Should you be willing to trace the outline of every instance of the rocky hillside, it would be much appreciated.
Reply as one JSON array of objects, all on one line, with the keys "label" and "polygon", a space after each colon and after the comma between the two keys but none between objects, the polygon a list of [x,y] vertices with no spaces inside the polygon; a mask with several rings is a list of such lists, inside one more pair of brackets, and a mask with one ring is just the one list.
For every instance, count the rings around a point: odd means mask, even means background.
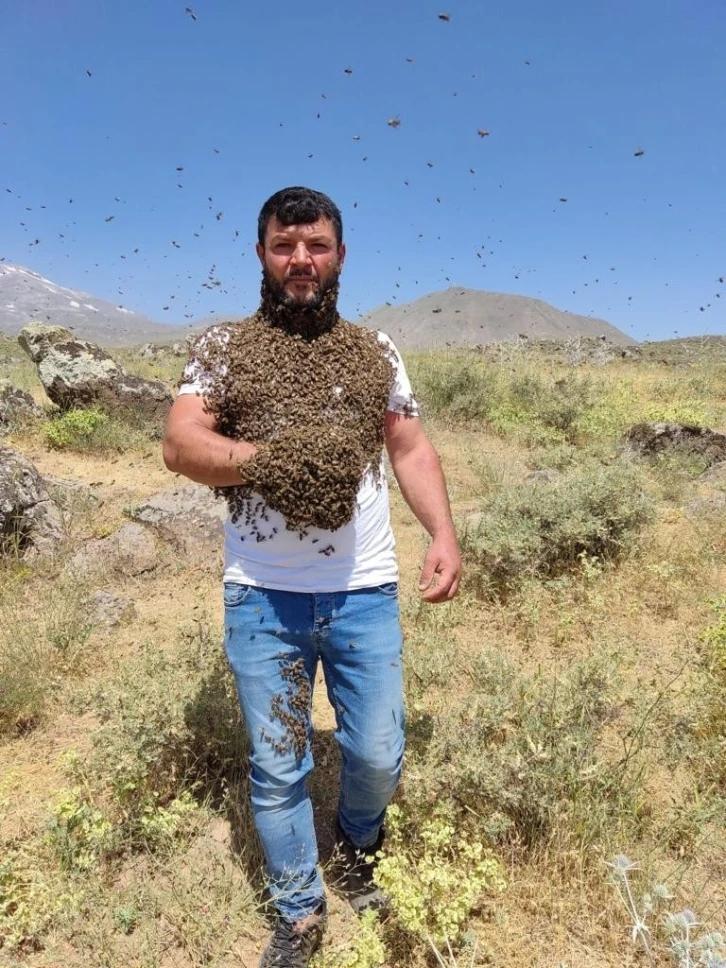
[{"label": "rocky hillside", "polygon": [[527,297],[454,287],[430,294],[406,305],[381,307],[362,319],[363,324],[386,332],[402,350],[432,349],[453,346],[473,346],[522,338],[564,340],[576,337],[606,337],[609,342],[624,346],[636,344],[635,340],[603,320],[563,312],[542,301]]},{"label": "rocky hillside", "polygon": [[[621,346],[633,345],[636,341],[603,320],[563,312],[544,302],[526,297],[453,287],[444,291],[432,293],[406,305],[381,307],[360,320],[361,324],[382,330],[390,335],[402,350],[434,349],[450,346],[474,346],[526,337],[535,340],[565,340],[575,337],[606,337],[609,342]],[[148,342],[170,342],[182,339],[191,331],[201,331],[216,320],[210,317],[189,327],[156,322],[141,314],[83,292],[64,287],[20,265],[4,263],[0,265],[0,332],[13,336],[32,320],[64,326],[76,336],[104,346],[125,346]]]},{"label": "rocky hillside", "polygon": [[189,328],[155,322],[142,314],[83,292],[63,287],[40,275],[19,265],[2,263],[0,267],[0,331],[9,335],[15,335],[31,321],[60,325],[74,332],[76,336],[107,346],[118,346],[153,341],[170,341],[183,339]]}]

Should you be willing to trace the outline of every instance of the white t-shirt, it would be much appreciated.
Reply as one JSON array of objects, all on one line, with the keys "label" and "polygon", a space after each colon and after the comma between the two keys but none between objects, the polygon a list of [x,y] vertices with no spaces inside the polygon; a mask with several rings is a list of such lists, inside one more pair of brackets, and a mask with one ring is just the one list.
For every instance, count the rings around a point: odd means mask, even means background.
[{"label": "white t-shirt", "polygon": [[[278,512],[266,506],[263,519],[257,516],[256,531],[267,537],[261,541],[241,517],[235,524],[228,515],[225,525],[225,557],[224,580],[288,591],[324,593],[383,585],[398,580],[398,569],[390,520],[388,490],[382,453],[380,475],[377,481],[370,470],[365,474],[358,491],[355,511],[351,520],[335,532],[309,527],[305,535],[287,529],[284,517]],[[393,350],[394,381],[389,396],[387,410],[417,418],[418,411],[403,362],[389,337],[379,332],[378,339]],[[204,392],[199,367],[192,362],[186,367],[178,395]],[[214,330],[209,330],[206,338],[214,338]],[[253,495],[252,502],[263,501],[261,497]]]}]

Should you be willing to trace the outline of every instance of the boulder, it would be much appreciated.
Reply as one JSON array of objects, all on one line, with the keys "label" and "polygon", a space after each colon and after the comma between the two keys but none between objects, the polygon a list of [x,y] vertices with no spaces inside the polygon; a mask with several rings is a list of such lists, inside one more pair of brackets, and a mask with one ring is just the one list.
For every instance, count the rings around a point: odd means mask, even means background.
[{"label": "boulder", "polygon": [[12,385],[9,381],[0,380],[0,431],[4,428],[8,428],[27,419],[43,416],[43,411],[30,394]]},{"label": "boulder", "polygon": [[106,591],[96,591],[85,601],[93,624],[108,629],[112,628],[120,624],[132,621],[138,615],[133,601]]},{"label": "boulder", "polygon": [[210,488],[194,483],[189,483],[179,487],[159,493],[132,510],[131,516],[136,520],[153,527],[181,553],[205,556],[221,552],[223,541],[223,526],[227,513],[227,507],[224,501],[216,498]]},{"label": "boulder", "polygon": [[137,354],[141,359],[156,359],[161,356],[169,355],[176,356],[186,356],[188,351],[186,345],[180,342],[175,342],[171,344],[165,344],[145,343],[138,347]]},{"label": "boulder", "polygon": [[722,521],[726,508],[726,493],[722,491],[708,491],[697,496],[685,505],[684,510],[686,517],[690,519],[707,518],[715,516]]},{"label": "boulder", "polygon": [[698,480],[700,484],[711,487],[713,490],[726,491],[726,459],[714,464],[708,469],[701,474]]},{"label": "boulder", "polygon": [[108,411],[132,411],[148,418],[161,420],[166,417],[173,401],[172,394],[161,381],[143,379],[128,373],[104,350],[90,342],[76,338],[62,327],[34,323],[22,328],[17,340],[36,365],[39,377],[50,399],[63,410],[99,405]]},{"label": "boulder", "polygon": [[706,428],[678,423],[656,422],[638,424],[631,427],[625,435],[624,442],[626,449],[639,456],[653,456],[668,451],[678,451],[687,455],[695,455],[705,458],[710,466],[726,459],[726,435]]},{"label": "boulder", "polygon": [[32,558],[44,554],[52,554],[64,536],[61,513],[50,497],[46,484],[34,465],[25,457],[11,448],[0,446],[0,554]]},{"label": "boulder", "polygon": [[153,569],[157,563],[157,552],[154,538],[142,525],[129,523],[107,537],[86,542],[73,556],[69,563],[69,570],[76,576],[105,571],[114,572],[126,575],[137,576]]}]

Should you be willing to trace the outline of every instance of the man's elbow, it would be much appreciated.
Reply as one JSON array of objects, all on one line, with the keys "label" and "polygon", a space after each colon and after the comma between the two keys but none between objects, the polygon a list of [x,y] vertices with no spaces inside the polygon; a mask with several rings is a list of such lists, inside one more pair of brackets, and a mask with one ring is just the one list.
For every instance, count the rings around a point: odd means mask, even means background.
[{"label": "man's elbow", "polygon": [[177,442],[167,434],[163,440],[162,449],[162,459],[167,469],[172,472],[179,472],[180,468],[180,448]]}]

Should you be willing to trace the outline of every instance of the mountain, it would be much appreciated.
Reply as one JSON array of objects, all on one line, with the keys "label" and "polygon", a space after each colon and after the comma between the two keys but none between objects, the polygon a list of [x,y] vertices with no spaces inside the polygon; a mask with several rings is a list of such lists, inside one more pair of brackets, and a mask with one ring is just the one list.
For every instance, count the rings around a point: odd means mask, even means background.
[{"label": "mountain", "polygon": [[60,325],[73,331],[77,336],[104,346],[119,346],[147,342],[165,342],[185,339],[190,327],[158,323],[141,314],[83,292],[63,287],[19,265],[0,263],[0,332],[15,336],[28,322],[35,321]]},{"label": "mountain", "polygon": [[[355,322],[386,332],[403,351],[477,345],[521,338],[562,340],[579,336],[606,336],[609,341],[621,345],[634,345],[636,341],[603,320],[563,312],[542,301],[520,296],[453,287],[400,306],[384,306]],[[15,336],[31,320],[58,324],[71,330],[79,337],[110,347],[150,342],[168,342],[184,339],[188,333],[201,331],[216,320],[212,318],[197,321],[192,327],[159,323],[141,314],[83,292],[63,287],[22,266],[0,262],[0,332]]]},{"label": "mountain", "polygon": [[606,337],[610,342],[620,345],[634,345],[637,341],[601,319],[586,317],[561,311],[545,302],[527,297],[454,287],[427,295],[413,302],[394,307],[387,305],[379,308],[358,321],[363,325],[383,331],[404,351],[459,346],[463,347],[510,340],[519,338],[564,340],[579,336]]}]

